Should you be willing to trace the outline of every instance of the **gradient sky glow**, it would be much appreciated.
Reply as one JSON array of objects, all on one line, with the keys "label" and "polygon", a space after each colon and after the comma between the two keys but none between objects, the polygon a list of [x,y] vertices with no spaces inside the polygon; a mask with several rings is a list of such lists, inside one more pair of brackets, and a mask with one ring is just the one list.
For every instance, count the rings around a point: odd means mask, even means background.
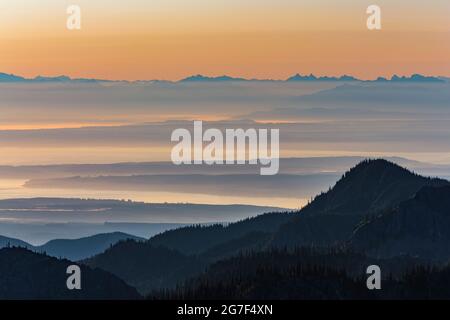
[{"label": "gradient sky glow", "polygon": [[[352,74],[364,78],[416,73],[450,76],[450,4],[448,0],[413,1],[399,0],[338,0],[295,1],[291,0],[213,0],[129,0],[125,2],[116,0],[13,0],[1,0],[0,5],[0,71],[28,76],[65,74],[75,77],[90,77],[116,79],[177,79],[193,74],[219,75],[223,74],[262,78],[285,78],[297,72],[324,75]],[[374,2],[382,8],[383,31],[367,31],[365,9]],[[66,9],[69,4],[79,4],[82,10],[82,31],[66,31]]]}]

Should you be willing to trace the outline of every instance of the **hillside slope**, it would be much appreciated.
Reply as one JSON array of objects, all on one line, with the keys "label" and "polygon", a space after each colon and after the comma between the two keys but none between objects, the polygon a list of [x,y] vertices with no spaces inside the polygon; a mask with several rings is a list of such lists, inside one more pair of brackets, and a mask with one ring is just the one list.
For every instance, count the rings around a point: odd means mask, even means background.
[{"label": "hillside slope", "polygon": [[34,250],[38,252],[44,252],[50,256],[66,258],[73,261],[84,259],[100,253],[104,251],[111,246],[121,241],[130,239],[138,241],[145,241],[146,239],[120,232],[114,232],[112,233],[99,234],[78,239],[56,239],[48,242],[41,246],[35,247]]},{"label": "hillside slope", "polygon": [[66,271],[68,266],[75,263],[68,260],[61,260],[41,254],[35,253],[23,248],[4,248],[0,250],[0,299],[139,299],[140,296],[135,289],[127,285],[121,280],[109,273],[99,270],[93,270],[85,266],[81,266],[81,290],[68,290],[66,284],[67,276]]},{"label": "hillside slope", "polygon": [[328,192],[320,194],[307,206],[289,221],[279,228],[275,234],[272,244],[276,246],[325,245],[325,246],[339,244],[349,239],[354,229],[365,217],[381,210],[395,206],[401,202],[410,198],[418,191],[425,186],[449,186],[449,182],[445,180],[428,178],[417,175],[395,164],[381,159],[376,160],[365,160],[346,173]]},{"label": "hillside slope", "polygon": [[365,252],[376,257],[389,257],[401,255],[407,255],[444,262],[450,259],[450,186],[437,188],[424,187],[411,199],[405,201],[393,208],[384,211],[367,221],[356,229],[348,245],[352,249]]}]

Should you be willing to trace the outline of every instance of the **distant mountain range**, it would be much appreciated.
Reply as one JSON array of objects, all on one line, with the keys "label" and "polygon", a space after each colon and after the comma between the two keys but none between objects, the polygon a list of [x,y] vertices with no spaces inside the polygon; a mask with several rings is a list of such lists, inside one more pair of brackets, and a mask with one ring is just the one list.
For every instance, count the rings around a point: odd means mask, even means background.
[{"label": "distant mountain range", "polygon": [[32,251],[40,253],[44,253],[50,256],[61,258],[65,258],[74,261],[85,259],[102,252],[111,246],[121,241],[127,240],[142,241],[146,240],[146,239],[119,232],[113,232],[115,233],[99,234],[93,236],[76,239],[58,239],[52,240],[40,246],[34,246],[26,242],[17,239],[0,236],[0,248],[9,247],[19,247],[26,248]]},{"label": "distant mountain range", "polygon": [[50,82],[57,83],[71,83],[69,82],[78,83],[88,83],[111,82],[115,82],[110,80],[97,79],[75,78],[71,78],[67,76],[60,76],[50,77],[38,76],[34,78],[27,78],[20,76],[12,74],[0,73],[0,83],[40,83],[46,83]]},{"label": "distant mountain range", "polygon": [[102,83],[106,82],[137,83],[157,82],[162,83],[178,83],[219,82],[232,82],[255,81],[260,81],[264,82],[271,81],[279,81],[294,82],[303,81],[307,82],[316,81],[353,82],[416,82],[439,83],[447,82],[449,78],[443,77],[426,76],[419,74],[414,74],[410,76],[402,76],[394,75],[389,79],[383,77],[379,77],[375,80],[364,80],[348,75],[338,76],[316,76],[312,74],[306,75],[296,74],[284,80],[260,79],[250,79],[238,77],[233,77],[225,75],[213,77],[201,75],[200,74],[187,77],[178,81],[154,80],[124,81],[126,80],[110,80],[90,78],[72,78],[64,75],[52,77],[40,76],[33,78],[27,78],[12,74],[0,73],[0,83]]},{"label": "distant mountain range", "polygon": [[332,77],[326,76],[318,77],[312,74],[308,75],[305,75],[297,74],[289,78],[285,81],[364,81],[351,76],[345,75],[338,77]]}]

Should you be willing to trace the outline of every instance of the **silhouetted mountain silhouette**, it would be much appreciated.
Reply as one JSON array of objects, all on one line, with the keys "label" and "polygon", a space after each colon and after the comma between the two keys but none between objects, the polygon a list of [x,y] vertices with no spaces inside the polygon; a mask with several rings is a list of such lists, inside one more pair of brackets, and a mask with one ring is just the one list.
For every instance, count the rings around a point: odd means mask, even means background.
[{"label": "silhouetted mountain silhouette", "polygon": [[[172,288],[190,279],[194,279],[183,288],[163,293],[159,292],[157,296],[205,298],[210,297],[243,298],[362,298],[368,296],[360,291],[362,280],[354,278],[365,275],[364,267],[372,263],[383,265],[383,269],[401,276],[415,266],[436,262],[435,256],[418,254],[422,249],[432,251],[434,243],[438,244],[436,255],[446,259],[449,251],[446,244],[450,238],[450,223],[446,220],[449,204],[450,183],[444,180],[421,177],[386,160],[366,160],[347,172],[329,191],[318,196],[306,208],[294,213],[271,213],[225,226],[220,225],[187,227],[165,232],[144,243],[130,241],[116,245],[102,254],[86,261],[88,265],[105,269],[122,278],[145,294],[159,289]],[[407,282],[392,280],[393,289],[382,298],[406,296],[409,289],[414,293],[410,297],[420,293],[409,288]],[[419,274],[439,277],[446,275],[445,271],[425,270]],[[301,246],[314,247],[312,257],[299,250]],[[414,241],[412,249],[406,246],[409,239],[418,239],[426,242]],[[378,256],[389,257],[389,261],[375,260]],[[340,253],[341,249],[362,251],[358,254],[347,251]],[[290,262],[277,269],[283,258]],[[255,254],[263,257],[256,262],[252,260]],[[365,257],[365,250],[377,257]],[[312,288],[317,288],[318,292],[304,293]],[[293,249],[280,254],[282,248]],[[417,273],[413,273],[412,277],[416,280]],[[202,275],[206,267],[207,273]]]},{"label": "silhouetted mountain silhouette", "polygon": [[17,82],[26,81],[26,79],[22,77],[18,76],[12,74],[0,73],[0,82]]},{"label": "silhouetted mountain silhouette", "polygon": [[367,160],[360,163],[349,171],[338,181],[334,187],[327,192],[318,196],[306,207],[302,210],[302,214],[324,214],[353,215],[365,215],[398,203],[409,198],[424,186],[439,186],[450,185],[448,181],[435,178],[435,179],[423,177],[413,173],[391,162],[381,159],[375,160]]},{"label": "silhouetted mountain silhouette", "polygon": [[[423,266],[420,261],[406,257],[384,260],[377,260],[353,253],[337,250],[320,250],[308,248],[300,248],[292,251],[280,250],[272,250],[235,256],[212,265],[206,272],[199,276],[188,280],[174,289],[154,292],[149,295],[149,299],[201,300],[216,299],[244,300],[249,299],[290,300],[313,299],[318,300],[375,299],[448,299],[450,295],[450,267],[446,266],[442,268]],[[367,290],[366,283],[366,267],[372,264],[379,265],[383,271],[382,290]]]},{"label": "silhouetted mountain silhouette", "polygon": [[291,213],[270,213],[229,225],[195,226],[187,227],[165,232],[152,238],[145,243],[132,241],[121,242],[102,253],[83,262],[92,267],[97,267],[110,272],[121,278],[144,294],[156,289],[173,287],[178,283],[199,273],[210,263],[222,258],[236,254],[243,250],[248,250],[262,248],[270,238],[270,234],[276,230],[281,224],[289,220]]},{"label": "silhouetted mountain silhouette", "polygon": [[246,79],[233,77],[228,76],[224,75],[222,76],[212,77],[204,76],[199,74],[182,79],[180,82],[213,82],[232,81],[246,81]]},{"label": "silhouetted mountain silhouette", "polygon": [[32,248],[33,246],[24,241],[18,239],[1,236],[0,237],[0,248],[7,247],[17,247],[28,248]]},{"label": "silhouetted mountain silhouette", "polygon": [[354,233],[349,243],[349,247],[377,257],[387,257],[403,255],[417,256],[421,258],[447,262],[450,258],[450,186],[444,187],[424,187],[411,199],[405,201],[394,207],[381,212],[361,225]]},{"label": "silhouetted mountain silhouette", "polygon": [[297,74],[287,79],[286,81],[362,81],[352,76],[345,75],[338,77],[334,77],[326,76],[318,77],[312,74],[308,75],[302,75],[297,73]]},{"label": "silhouetted mountain silhouette", "polygon": [[142,293],[147,293],[154,289],[161,288],[173,287],[179,282],[203,270],[204,266],[204,262],[196,257],[184,255],[176,251],[162,247],[155,247],[148,243],[140,242],[136,242],[132,240],[128,240],[117,244],[103,253],[83,262],[93,268],[99,268],[108,271],[124,280],[130,285],[136,288]]},{"label": "silhouetted mountain silhouette", "polygon": [[424,186],[441,186],[450,185],[446,180],[421,177],[389,161],[380,159],[376,160],[365,160],[346,173],[329,191],[318,196],[287,223],[282,226],[274,235],[273,244],[277,246],[324,245],[333,245],[338,244],[349,239],[354,229],[366,216],[387,208],[397,205],[402,201],[410,198]]},{"label": "silhouetted mountain silhouette", "polygon": [[81,290],[67,290],[66,281],[69,275],[65,274],[68,266],[74,264],[68,260],[61,260],[41,254],[35,253],[23,248],[4,248],[0,250],[0,299],[139,299],[140,297],[135,289],[127,285],[121,280],[114,276],[102,270],[93,270],[85,266],[81,266]]},{"label": "silhouetted mountain silhouette", "polygon": [[93,236],[76,239],[58,239],[52,240],[41,246],[34,248],[38,252],[44,252],[51,256],[67,258],[73,261],[87,258],[102,252],[111,246],[121,241],[129,239],[140,241],[144,241],[146,239],[120,232],[115,232],[111,233],[99,234]]},{"label": "silhouetted mountain silhouette", "polygon": [[[232,77],[227,75],[215,76],[206,76],[199,74],[190,76],[175,82],[213,82],[260,81],[264,82],[269,81],[285,81],[289,82],[298,81],[353,81],[376,82],[416,82],[439,83],[443,83],[447,81],[441,77],[426,76],[419,74],[414,74],[410,76],[402,76],[394,75],[389,79],[383,77],[379,77],[375,80],[362,80],[349,75],[335,76],[315,76],[314,74],[304,75],[298,73],[285,80],[259,79],[250,79],[239,77]],[[72,78],[64,75],[56,76],[37,76],[34,78],[26,78],[12,74],[0,73],[0,82],[14,82],[37,83],[46,83],[50,82],[55,83],[86,83],[94,84],[102,82],[112,82],[131,83],[133,82],[122,80],[112,80],[89,78]],[[165,83],[174,83],[174,82],[163,80],[140,80],[136,83],[154,82]]]},{"label": "silhouetted mountain silhouette", "polygon": [[105,233],[77,239],[55,239],[39,246],[34,246],[26,242],[17,239],[0,236],[0,248],[7,247],[19,247],[26,248],[32,251],[40,253],[44,253],[50,256],[61,258],[65,258],[74,261],[84,259],[100,253],[107,249],[109,247],[123,240],[132,239],[138,241],[143,241],[147,239],[120,232],[114,232],[110,233]]},{"label": "silhouetted mountain silhouette", "polygon": [[217,224],[209,226],[203,226],[199,225],[186,227],[167,231],[161,234],[155,236],[150,239],[149,243],[155,246],[163,246],[177,250],[186,254],[199,254],[218,245],[234,240],[253,232],[264,232],[271,233],[275,231],[284,223],[290,220],[292,214],[287,212],[285,213],[269,213],[237,222],[225,226]]}]

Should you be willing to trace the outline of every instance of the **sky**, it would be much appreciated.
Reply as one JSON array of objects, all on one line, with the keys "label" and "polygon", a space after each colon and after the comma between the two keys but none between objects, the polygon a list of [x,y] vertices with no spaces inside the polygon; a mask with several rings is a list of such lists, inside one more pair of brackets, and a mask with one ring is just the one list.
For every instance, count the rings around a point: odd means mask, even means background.
[{"label": "sky", "polygon": [[[324,0],[304,1],[282,0],[213,0],[129,0],[125,2],[117,0],[0,0],[0,71],[28,76],[65,74],[69,76],[135,80],[140,79],[161,79],[176,80],[193,74],[220,75],[224,74],[254,78],[283,79],[297,72],[321,75],[336,75],[349,74],[368,79],[383,76],[418,73],[450,76],[450,4],[448,0],[413,1],[401,0]],[[369,31],[366,26],[366,8],[374,3],[380,6],[382,17],[382,31]],[[66,29],[67,7],[75,3],[81,7],[81,30]]]}]

